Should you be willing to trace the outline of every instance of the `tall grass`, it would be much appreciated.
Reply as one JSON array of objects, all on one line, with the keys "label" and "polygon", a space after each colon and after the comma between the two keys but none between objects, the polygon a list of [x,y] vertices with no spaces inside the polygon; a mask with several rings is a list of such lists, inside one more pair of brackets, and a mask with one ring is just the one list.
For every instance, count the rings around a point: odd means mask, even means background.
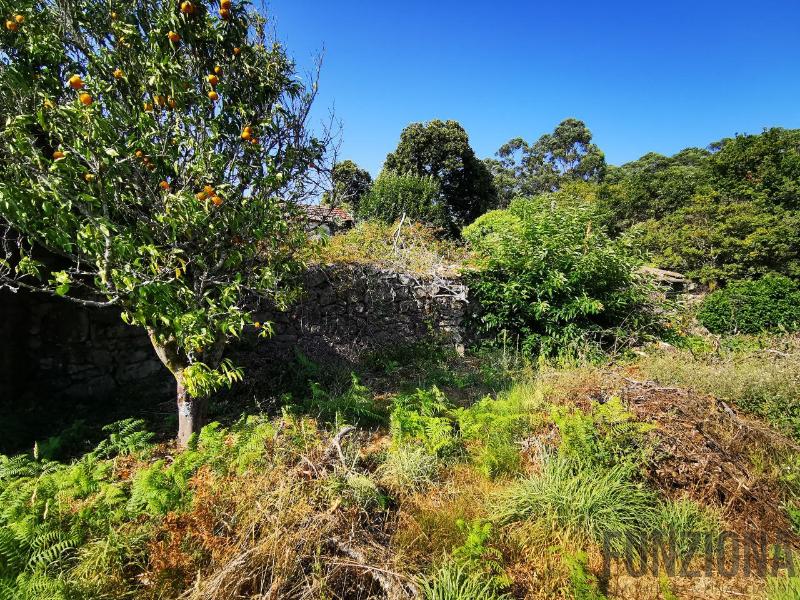
[{"label": "tall grass", "polygon": [[580,464],[561,456],[544,456],[541,472],[515,484],[499,495],[494,515],[500,522],[506,524],[521,520],[539,519],[580,542],[610,543],[613,550],[622,550],[628,540],[638,539],[650,529],[655,515],[655,496],[642,484],[631,480],[628,466],[616,466],[609,469],[599,469]]},{"label": "tall grass", "polygon": [[421,589],[423,600],[508,600],[510,596],[496,592],[492,583],[470,575],[465,567],[452,562],[447,562],[438,569],[431,578],[422,582]]},{"label": "tall grass", "polygon": [[722,518],[718,512],[708,507],[702,507],[688,498],[675,501],[667,501],[660,503],[654,516],[651,533],[656,534],[664,541],[669,540],[678,557],[686,557],[701,548],[709,540],[715,540],[722,530]]},{"label": "tall grass", "polygon": [[[767,579],[766,600],[797,600],[800,596],[800,577],[787,575],[782,577],[771,577]],[[795,569],[796,573],[798,569],[796,565]]]}]

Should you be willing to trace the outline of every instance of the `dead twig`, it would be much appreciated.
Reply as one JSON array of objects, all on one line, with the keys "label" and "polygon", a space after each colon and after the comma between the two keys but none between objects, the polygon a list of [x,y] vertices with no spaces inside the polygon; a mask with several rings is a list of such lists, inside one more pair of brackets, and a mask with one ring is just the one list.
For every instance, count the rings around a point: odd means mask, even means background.
[{"label": "dead twig", "polygon": [[369,565],[364,553],[359,549],[338,539],[334,538],[329,542],[337,551],[353,560],[353,563],[339,563],[343,566],[356,567],[365,571],[369,574],[385,593],[387,600],[412,600],[420,597],[419,589],[410,579],[394,572]]}]

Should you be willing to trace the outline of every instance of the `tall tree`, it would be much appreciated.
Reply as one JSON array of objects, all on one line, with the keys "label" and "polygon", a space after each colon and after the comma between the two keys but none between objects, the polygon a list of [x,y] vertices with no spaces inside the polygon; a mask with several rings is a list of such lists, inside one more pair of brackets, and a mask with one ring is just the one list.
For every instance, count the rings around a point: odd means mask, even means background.
[{"label": "tall tree", "polygon": [[498,150],[498,154],[507,173],[513,175],[517,183],[512,193],[517,196],[532,196],[558,190],[564,182],[578,181],[595,182],[601,181],[605,173],[606,165],[604,154],[592,141],[592,134],[583,121],[572,118],[568,118],[561,122],[552,133],[543,135],[533,145],[520,138],[512,139]]},{"label": "tall tree", "polygon": [[428,123],[414,123],[404,129],[397,149],[387,156],[384,169],[400,174],[411,174],[422,177],[431,176],[439,183],[442,203],[451,223],[451,228],[455,231],[496,205],[497,193],[486,165],[476,157],[464,128],[456,121],[433,120]]},{"label": "tall tree", "polygon": [[332,170],[332,191],[324,195],[323,204],[349,209],[354,214],[358,212],[360,203],[365,194],[369,192],[373,184],[371,174],[351,160],[346,160],[335,164]]},{"label": "tall tree", "polygon": [[610,228],[616,232],[626,229],[635,223],[649,219],[660,219],[689,204],[696,193],[709,184],[708,163],[710,152],[697,148],[688,148],[671,157],[651,152],[634,161],[618,167],[610,166],[600,189],[600,201],[605,210]]},{"label": "tall tree", "polygon": [[[132,0],[112,5],[95,0],[18,0],[10,14],[15,25],[0,33],[0,94],[4,99],[0,114],[5,125],[0,135],[0,215],[7,223],[1,230],[0,287],[48,292],[88,306],[118,306],[127,322],[146,328],[157,354],[176,379],[180,444],[201,426],[208,395],[242,375],[223,355],[225,344],[253,324],[248,307],[252,298],[268,298],[280,304],[294,296],[291,276],[299,267],[295,250],[305,239],[292,205],[315,192],[312,165],[320,165],[327,143],[310,135],[305,125],[317,85],[305,88],[283,48],[265,37],[266,18],[243,1],[171,0]],[[42,260],[41,248],[58,257],[58,267]],[[9,14],[10,2],[3,0],[3,14]]]}]

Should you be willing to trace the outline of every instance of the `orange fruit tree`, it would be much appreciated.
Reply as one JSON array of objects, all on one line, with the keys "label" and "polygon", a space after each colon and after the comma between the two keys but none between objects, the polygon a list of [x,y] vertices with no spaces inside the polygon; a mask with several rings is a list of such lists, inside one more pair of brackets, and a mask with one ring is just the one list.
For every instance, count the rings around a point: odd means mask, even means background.
[{"label": "orange fruit tree", "polygon": [[[217,2],[162,0],[143,2],[76,0],[66,3],[0,0],[6,15],[26,15],[13,27],[0,29],[0,53],[5,57],[0,79],[2,129],[0,137],[0,237],[0,287],[46,291],[86,305],[118,307],[127,322],[147,329],[157,355],[175,376],[179,411],[179,441],[184,445],[201,425],[207,397],[241,377],[240,369],[223,357],[226,343],[252,324],[250,299],[267,298],[281,306],[298,293],[292,278],[302,266],[297,257],[305,236],[300,220],[292,217],[297,205],[313,192],[318,166],[325,163],[329,140],[311,134],[307,121],[317,82],[301,83],[283,47],[268,37],[271,27],[265,16],[244,1],[225,2],[222,17]],[[70,264],[55,273],[36,259],[35,247],[67,258]],[[245,126],[259,131],[261,144],[241,144]]]}]

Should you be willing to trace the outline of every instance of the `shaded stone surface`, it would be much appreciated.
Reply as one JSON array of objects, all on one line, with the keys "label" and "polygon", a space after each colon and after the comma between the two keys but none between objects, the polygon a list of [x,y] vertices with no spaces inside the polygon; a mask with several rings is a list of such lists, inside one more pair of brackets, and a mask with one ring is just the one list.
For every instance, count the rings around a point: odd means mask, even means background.
[{"label": "shaded stone surface", "polygon": [[[30,427],[34,429],[49,405],[69,414],[69,406],[86,405],[98,411],[126,401],[151,407],[174,399],[174,380],[159,362],[143,329],[124,324],[115,309],[88,309],[51,296],[0,290],[0,410],[10,411],[17,417],[30,409]],[[231,346],[227,354],[245,369],[247,377],[258,373],[260,365],[293,356],[296,350],[323,364],[353,364],[367,352],[396,348],[435,333],[461,348],[465,342],[462,322],[468,308],[467,289],[457,281],[419,277],[366,266],[341,266],[315,267],[306,273],[304,298],[285,314],[263,306],[255,315],[260,322],[274,322],[275,336],[268,340],[259,339],[255,328],[250,328],[239,343]],[[0,423],[0,436],[15,437],[18,432],[4,430]],[[7,445],[0,438],[0,451]]]}]

